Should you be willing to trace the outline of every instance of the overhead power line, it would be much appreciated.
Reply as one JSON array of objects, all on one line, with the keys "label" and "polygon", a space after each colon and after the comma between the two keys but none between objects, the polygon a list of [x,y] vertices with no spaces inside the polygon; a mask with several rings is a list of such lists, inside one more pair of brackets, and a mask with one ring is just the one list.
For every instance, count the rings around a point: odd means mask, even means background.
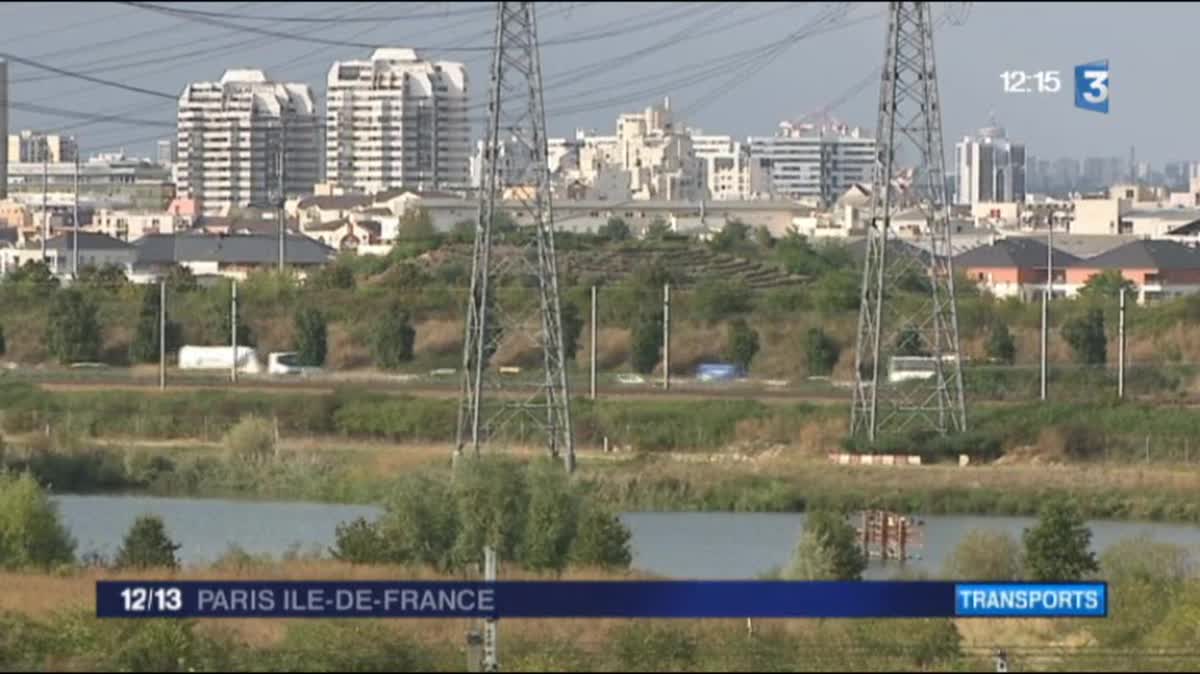
[{"label": "overhead power line", "polygon": [[0,52],[0,57],[12,62],[55,73],[63,76],[103,85],[131,92],[172,100],[177,99],[176,95],[103,79],[65,69],[52,66],[5,52]]},{"label": "overhead power line", "polygon": [[302,16],[269,16],[242,14],[234,12],[224,12],[170,7],[148,2],[121,2],[121,4],[152,11],[205,18],[262,21],[274,23],[345,23],[390,21],[400,19],[449,18],[458,16],[491,14],[495,12],[494,3],[483,3],[478,7],[430,12],[422,14],[411,13],[386,16],[371,16],[336,18],[329,18]]}]

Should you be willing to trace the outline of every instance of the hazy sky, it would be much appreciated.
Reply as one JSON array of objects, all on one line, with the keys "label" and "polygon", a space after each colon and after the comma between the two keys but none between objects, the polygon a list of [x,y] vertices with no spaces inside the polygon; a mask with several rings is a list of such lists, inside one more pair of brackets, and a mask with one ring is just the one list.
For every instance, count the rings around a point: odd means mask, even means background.
[{"label": "hazy sky", "polygon": [[[638,110],[668,94],[688,125],[739,137],[772,134],[780,121],[815,112],[845,97],[833,113],[844,121],[874,130],[879,78],[870,76],[882,60],[885,3],[575,3],[540,3],[539,25],[550,134],[569,135],[577,126],[612,132],[618,112]],[[1135,144],[1138,160],[1200,159],[1200,141],[1194,129],[1200,94],[1186,74],[1200,6],[1186,3],[986,3],[972,5],[963,26],[945,25],[935,33],[948,157],[955,139],[987,123],[989,112],[1037,157],[1127,155]],[[274,79],[309,83],[322,96],[327,72],[333,60],[367,56],[371,45],[422,47],[425,57],[467,62],[473,104],[484,105],[486,86],[492,3],[270,3],[264,2],[170,3],[183,8],[271,17],[370,17],[372,21],[334,24],[223,19],[275,32],[363,45],[336,46],[250,33],[117,3],[30,3],[0,2],[0,52],[113,81],[177,95],[187,81],[218,79],[226,67],[261,67]],[[10,98],[18,103],[173,124],[175,102],[49,73],[10,62]],[[170,128],[79,121],[37,112],[11,110],[10,129],[71,126],[86,151],[121,147],[141,155],[153,153],[153,138],[174,135]],[[1074,66],[1105,57],[1111,62],[1109,115],[1074,109]],[[1004,94],[1001,72],[1058,70],[1064,86],[1058,94]],[[933,3],[936,16],[959,3]],[[759,49],[780,40],[778,50]]]}]

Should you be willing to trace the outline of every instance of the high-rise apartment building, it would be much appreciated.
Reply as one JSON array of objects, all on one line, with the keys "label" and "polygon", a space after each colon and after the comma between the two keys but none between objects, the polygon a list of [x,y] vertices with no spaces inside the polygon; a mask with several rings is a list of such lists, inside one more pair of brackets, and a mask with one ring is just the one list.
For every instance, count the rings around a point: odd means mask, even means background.
[{"label": "high-rise apartment building", "polygon": [[958,186],[956,200],[957,204],[972,205],[982,202],[1023,202],[1025,198],[1025,148],[1023,144],[1010,141],[1007,137],[1004,129],[993,122],[991,126],[980,129],[975,137],[964,137],[956,146],[955,151]]},{"label": "high-rise apartment building", "polygon": [[831,121],[818,124],[782,122],[776,135],[749,138],[751,160],[755,169],[767,176],[772,194],[798,200],[814,200],[827,205],[832,203],[855,183],[871,183],[876,152],[875,140],[867,136],[862,129]]},{"label": "high-rise apartment building", "polygon": [[174,165],[177,160],[177,147],[175,138],[159,139],[156,146],[157,154],[157,163],[163,166],[169,167]]},{"label": "high-rise apartment building", "polygon": [[375,50],[369,59],[336,62],[328,72],[325,126],[325,181],[341,192],[372,193],[400,186],[418,190],[459,190],[469,187],[471,147],[467,105],[467,70],[462,63],[425,61],[412,49],[390,48]]},{"label": "high-rise apartment building", "polygon": [[734,200],[749,199],[759,194],[767,192],[769,188],[760,170],[752,165],[749,143],[738,142],[728,135],[707,135],[699,130],[690,130],[695,157],[702,163],[704,178],[709,198],[716,200]]},{"label": "high-rise apartment building", "polygon": [[271,82],[262,70],[227,70],[219,81],[191,83],[184,90],[178,103],[177,170],[178,192],[182,196],[196,200],[198,208],[206,215],[220,214],[233,207],[277,205],[282,177],[284,195],[310,194],[317,179],[317,112],[310,86],[304,84]]},{"label": "high-rise apartment building", "polygon": [[74,137],[28,130],[22,130],[21,132],[7,136],[7,161],[11,163],[73,163],[79,158],[77,142]]}]

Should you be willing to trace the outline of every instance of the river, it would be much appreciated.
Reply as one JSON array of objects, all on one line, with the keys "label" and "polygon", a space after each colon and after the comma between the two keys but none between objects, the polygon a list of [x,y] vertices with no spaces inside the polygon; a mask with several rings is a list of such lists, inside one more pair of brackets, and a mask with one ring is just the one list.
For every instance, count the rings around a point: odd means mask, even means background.
[{"label": "river", "polygon": [[[235,544],[250,553],[280,556],[290,548],[328,552],[338,524],[358,517],[374,518],[381,511],[376,507],[331,504],[121,496],[56,496],[64,522],[78,542],[78,553],[94,551],[111,558],[136,516],[153,513],[163,518],[170,536],[181,545],[178,555],[186,565],[212,562]],[[748,513],[676,513],[632,512],[621,515],[632,534],[633,568],[673,578],[726,579],[752,578],[786,563],[804,522],[804,514]],[[975,516],[925,516],[924,545],[914,552],[921,557],[906,564],[908,569],[938,574],[959,539],[972,528],[1009,532],[1017,537],[1035,521],[1030,518]],[[1144,533],[1154,540],[1200,549],[1200,527],[1140,522],[1092,521],[1093,547],[1098,553],[1120,540]],[[896,561],[883,564],[873,559],[867,578],[887,578],[900,568]]]}]

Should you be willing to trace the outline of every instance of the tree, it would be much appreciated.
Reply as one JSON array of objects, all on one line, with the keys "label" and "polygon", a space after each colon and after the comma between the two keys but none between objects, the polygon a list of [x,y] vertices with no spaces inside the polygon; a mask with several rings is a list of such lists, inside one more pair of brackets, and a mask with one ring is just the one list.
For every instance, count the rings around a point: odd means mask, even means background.
[{"label": "tree", "polygon": [[42,288],[57,288],[59,284],[58,280],[50,270],[47,262],[30,260],[16,269],[10,271],[5,278],[6,282],[30,285]]},{"label": "tree", "polygon": [[252,463],[268,462],[275,454],[275,430],[273,424],[266,419],[252,415],[242,417],[224,436],[224,444],[228,452],[233,458]]},{"label": "tree", "polygon": [[1025,552],[1025,566],[1028,580],[1039,582],[1064,581],[1077,581],[1099,569],[1095,556],[1089,549],[1092,535],[1077,507],[1064,499],[1055,499],[1048,502],[1041,510],[1038,522],[1032,529],[1025,530],[1023,537]]},{"label": "tree", "polygon": [[636,321],[633,328],[631,351],[631,365],[634,371],[641,374],[650,374],[660,359],[663,342],[663,314],[659,312],[643,312]]},{"label": "tree", "polygon": [[178,568],[179,564],[175,554],[181,546],[168,538],[162,518],[154,515],[142,515],[137,518],[126,536],[114,562],[114,566],[119,569]]},{"label": "tree", "polygon": [[958,543],[946,564],[946,577],[958,580],[994,581],[1014,581],[1020,579],[1022,567],[1021,550],[1019,542],[1011,535],[1006,532],[995,532],[973,528]]},{"label": "tree", "polygon": [[782,577],[787,580],[814,581],[835,579],[834,562],[831,551],[824,546],[813,531],[806,529],[801,535],[793,551],[791,560],[782,573]]},{"label": "tree", "polygon": [[71,288],[56,293],[51,304],[47,323],[46,342],[50,354],[63,364],[94,361],[98,360],[101,343],[101,331],[97,316],[97,307],[78,290]]},{"label": "tree", "polygon": [[4,332],[3,325],[0,325],[0,357],[6,353],[6,341]]},{"label": "tree", "polygon": [[[157,362],[159,358],[160,340],[160,313],[161,291],[159,285],[147,285],[143,291],[143,299],[135,334],[130,346],[130,361],[137,363]],[[177,322],[167,320],[165,335],[165,351],[172,352],[177,351],[182,340],[182,328]]]},{"label": "tree", "polygon": [[993,323],[989,338],[986,347],[988,357],[994,361],[1007,365],[1013,364],[1015,357],[1015,343],[1009,331],[1006,323],[999,320]]},{"label": "tree", "polygon": [[928,355],[922,344],[921,336],[913,326],[909,325],[903,328],[897,336],[895,348],[896,355],[903,356],[926,356]]},{"label": "tree", "polygon": [[576,535],[571,546],[569,556],[572,563],[583,566],[590,566],[611,569],[627,569],[631,563],[632,557],[630,545],[631,533],[623,524],[616,514],[593,502],[583,504],[578,521]]},{"label": "tree", "polygon": [[74,561],[75,544],[61,521],[56,505],[30,474],[15,475],[0,470],[0,568],[15,569],[30,567],[49,568],[59,564],[68,564]]},{"label": "tree", "polygon": [[[214,323],[218,332],[217,338],[221,344],[229,344],[231,337],[231,317],[230,294],[227,287],[225,292],[217,294],[217,299],[213,306],[215,311],[215,319]],[[237,343],[239,347],[243,346],[250,347],[255,346],[255,336],[250,328],[245,322],[245,304],[243,299],[239,297]]]},{"label": "tree", "polygon": [[723,252],[730,252],[748,242],[750,231],[749,226],[737,219],[727,221],[722,229],[712,237],[711,246],[713,250]]},{"label": "tree", "polygon": [[732,280],[706,279],[696,289],[694,299],[696,316],[702,320],[719,321],[734,315],[750,312],[752,305],[752,291],[741,279]]},{"label": "tree", "polygon": [[1064,324],[1061,333],[1065,341],[1070,345],[1078,362],[1089,365],[1098,365],[1106,363],[1107,347],[1107,339],[1105,335],[1104,315],[1102,310],[1098,307],[1089,307],[1083,315],[1074,316]]},{"label": "tree", "polygon": [[671,232],[671,226],[659,215],[649,224],[645,231],[645,239],[660,240]]},{"label": "tree", "polygon": [[574,361],[578,347],[579,339],[582,333],[584,323],[579,307],[573,302],[565,301],[560,304],[562,331],[562,339],[565,357],[569,361]]},{"label": "tree", "polygon": [[817,307],[827,315],[842,313],[858,309],[861,298],[860,275],[848,269],[837,269],[822,274],[812,285],[812,298],[813,306]]},{"label": "tree", "polygon": [[748,371],[751,362],[760,349],[760,342],[759,333],[755,330],[743,319],[739,318],[731,323],[728,336],[725,355],[726,359],[736,364],[744,371]]},{"label": "tree", "polygon": [[517,462],[503,458],[477,458],[456,466],[452,491],[458,529],[452,552],[453,561],[460,568],[482,562],[484,546],[492,546],[501,559],[517,559],[521,548],[528,502],[527,483]]},{"label": "tree", "polygon": [[353,290],[356,285],[354,271],[348,262],[339,259],[333,263],[325,266],[309,278],[309,284],[314,288],[331,290],[338,289]]},{"label": "tree", "polygon": [[840,346],[819,327],[810,327],[806,334],[806,351],[807,366],[810,376],[826,376],[831,374],[840,356]]},{"label": "tree", "polygon": [[318,367],[324,364],[327,353],[327,323],[323,314],[314,307],[302,307],[295,315],[295,349],[298,354],[298,361],[303,366],[309,366]]},{"label": "tree", "polygon": [[771,233],[769,228],[765,226],[760,226],[754,229],[754,236],[756,244],[761,248],[765,250],[773,248],[775,244],[775,239]]},{"label": "tree", "polygon": [[813,511],[808,513],[805,525],[805,531],[812,534],[818,544],[828,558],[829,570],[834,580],[861,580],[861,576],[867,565],[867,561],[858,543],[855,529],[846,520],[842,514],[828,511]]},{"label": "tree", "polygon": [[372,336],[371,347],[375,364],[382,369],[391,370],[399,369],[403,364],[412,360],[415,340],[415,331],[411,324],[408,313],[399,307],[394,307],[379,316],[376,320]]},{"label": "tree", "polygon": [[621,218],[616,216],[611,216],[604,225],[599,228],[598,235],[609,241],[623,241],[629,239],[631,235],[631,230],[627,223]]},{"label": "tree", "polygon": [[124,268],[118,265],[108,263],[98,268],[89,264],[79,269],[79,283],[104,290],[115,290],[127,284],[128,280]]},{"label": "tree", "polygon": [[414,209],[410,208],[400,217],[397,232],[397,239],[404,240],[427,240],[435,237],[436,233],[431,216],[427,209],[422,207]]},{"label": "tree", "polygon": [[174,262],[169,268],[165,276],[165,280],[169,289],[174,291],[183,293],[192,292],[199,289],[199,284],[194,274],[190,268]]},{"label": "tree", "polygon": [[1125,278],[1119,269],[1110,269],[1090,276],[1079,290],[1079,298],[1093,301],[1116,302],[1119,298],[1120,289],[1125,288],[1127,295],[1136,292],[1136,285],[1131,281]]},{"label": "tree", "polygon": [[571,544],[576,534],[578,500],[571,491],[568,476],[557,461],[541,459],[532,463],[528,470],[529,498],[521,555],[524,565],[529,569],[560,571],[566,567]]},{"label": "tree", "polygon": [[393,561],[388,553],[388,541],[381,533],[378,525],[360,517],[351,521],[338,524],[335,529],[335,546],[329,550],[334,559],[353,564],[383,564]]}]

